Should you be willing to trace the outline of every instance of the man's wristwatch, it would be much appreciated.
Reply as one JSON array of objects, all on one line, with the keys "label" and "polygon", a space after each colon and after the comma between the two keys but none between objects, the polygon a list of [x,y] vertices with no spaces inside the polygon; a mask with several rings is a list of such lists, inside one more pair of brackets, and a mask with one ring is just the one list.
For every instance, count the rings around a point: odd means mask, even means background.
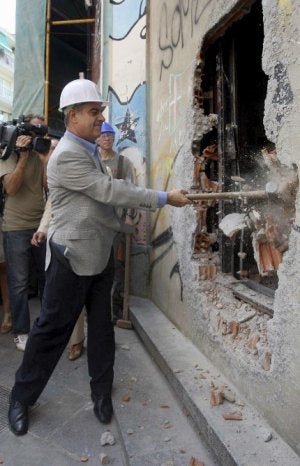
[{"label": "man's wristwatch", "polygon": [[21,152],[29,152],[29,148],[27,147],[16,146],[14,150],[19,156]]}]

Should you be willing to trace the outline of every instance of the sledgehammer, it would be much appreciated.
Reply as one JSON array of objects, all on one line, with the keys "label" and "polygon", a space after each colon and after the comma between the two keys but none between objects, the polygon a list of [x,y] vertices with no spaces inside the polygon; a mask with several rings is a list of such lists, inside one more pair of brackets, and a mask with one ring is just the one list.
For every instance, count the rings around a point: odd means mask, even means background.
[{"label": "sledgehammer", "polygon": [[187,194],[186,197],[191,200],[196,201],[204,200],[221,199],[232,199],[239,198],[237,199],[246,198],[268,198],[269,194],[267,191],[260,190],[256,191],[251,191],[229,192],[217,192],[203,193]]},{"label": "sledgehammer", "polygon": [[125,256],[125,265],[124,286],[123,309],[123,319],[118,319],[116,324],[119,328],[132,329],[132,324],[129,318],[129,308],[128,304],[129,298],[130,273],[130,266],[131,244],[131,234],[127,233],[126,235]]}]

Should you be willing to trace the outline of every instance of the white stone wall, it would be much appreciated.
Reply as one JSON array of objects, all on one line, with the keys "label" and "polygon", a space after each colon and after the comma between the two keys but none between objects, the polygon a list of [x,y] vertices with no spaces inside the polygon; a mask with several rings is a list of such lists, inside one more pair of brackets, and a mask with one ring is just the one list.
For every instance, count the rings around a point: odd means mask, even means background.
[{"label": "white stone wall", "polygon": [[[273,319],[257,315],[239,341],[233,341],[231,337],[220,331],[220,312],[232,311],[234,302],[228,293],[227,278],[219,274],[216,281],[199,283],[197,271],[197,263],[192,260],[192,237],[195,227],[195,216],[190,206],[182,209],[166,208],[152,216],[152,238],[159,240],[152,249],[151,260],[151,280],[153,300],[169,317],[242,391],[249,400],[266,416],[273,427],[300,453],[299,433],[300,429],[300,400],[299,396],[300,376],[300,304],[299,261],[300,233],[292,229],[287,251],[279,271],[279,285],[275,298]],[[159,189],[170,189],[174,187],[191,187],[193,173],[191,149],[194,128],[192,103],[194,71],[197,57],[206,33],[240,2],[231,0],[168,1],[152,0],[148,4],[148,45],[149,65],[148,70],[150,135],[150,179],[153,187]],[[268,92],[265,104],[264,124],[267,136],[275,143],[280,161],[289,166],[300,164],[300,69],[299,64],[300,58],[300,4],[298,0],[262,0],[265,37],[262,61],[264,71],[269,76]],[[255,337],[256,328],[260,333],[260,341],[254,351],[249,342],[249,333]],[[271,365],[267,370],[263,369],[267,353],[272,355]],[[296,203],[296,224],[300,225],[298,195]]]}]

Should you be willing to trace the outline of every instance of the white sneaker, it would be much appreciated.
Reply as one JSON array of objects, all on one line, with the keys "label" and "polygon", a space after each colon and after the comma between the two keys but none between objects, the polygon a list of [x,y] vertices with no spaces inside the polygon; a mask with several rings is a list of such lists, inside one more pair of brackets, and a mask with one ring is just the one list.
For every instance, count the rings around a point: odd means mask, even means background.
[{"label": "white sneaker", "polygon": [[21,335],[17,335],[14,339],[14,343],[16,344],[16,348],[21,351],[24,351],[25,349],[28,338],[28,336],[27,334],[23,334]]}]

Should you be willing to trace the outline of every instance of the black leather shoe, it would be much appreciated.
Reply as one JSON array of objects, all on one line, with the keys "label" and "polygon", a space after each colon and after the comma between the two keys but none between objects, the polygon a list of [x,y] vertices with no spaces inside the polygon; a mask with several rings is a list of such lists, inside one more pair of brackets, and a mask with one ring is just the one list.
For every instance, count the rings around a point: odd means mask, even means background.
[{"label": "black leather shoe", "polygon": [[106,424],[110,422],[112,417],[113,412],[113,408],[111,396],[109,393],[98,398],[94,395],[92,395],[92,400],[94,403],[94,412],[96,416],[100,422]]},{"label": "black leather shoe", "polygon": [[15,400],[10,400],[8,415],[9,425],[12,432],[16,435],[25,435],[28,430],[28,406],[23,405],[19,401]]}]

